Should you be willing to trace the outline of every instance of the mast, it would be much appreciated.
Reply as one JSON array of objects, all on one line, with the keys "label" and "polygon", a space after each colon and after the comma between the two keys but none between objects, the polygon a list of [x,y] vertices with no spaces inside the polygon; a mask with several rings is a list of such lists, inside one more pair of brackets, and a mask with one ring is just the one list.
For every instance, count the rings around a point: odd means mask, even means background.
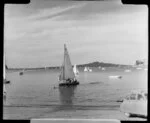
[{"label": "mast", "polygon": [[6,70],[5,65],[5,53],[4,51],[3,58],[3,78],[5,81],[6,77],[6,71],[5,68]]},{"label": "mast", "polygon": [[65,78],[65,47],[66,47],[64,43],[64,58],[63,71],[63,81]]}]

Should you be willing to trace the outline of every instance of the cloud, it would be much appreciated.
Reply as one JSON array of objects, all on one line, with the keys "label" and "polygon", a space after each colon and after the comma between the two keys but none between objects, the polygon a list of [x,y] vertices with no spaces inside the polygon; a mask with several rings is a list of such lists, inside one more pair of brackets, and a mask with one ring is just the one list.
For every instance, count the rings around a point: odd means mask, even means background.
[{"label": "cloud", "polygon": [[[5,38],[7,43],[9,54],[11,61],[17,64],[16,60],[20,59],[20,63],[17,65],[25,65],[32,64],[36,66],[43,61],[48,62],[54,65],[58,65],[62,61],[63,55],[63,44],[66,43],[73,63],[81,63],[89,61],[87,60],[97,59],[95,60],[101,59],[101,61],[105,60],[109,61],[117,59],[122,55],[126,55],[126,58],[131,56],[130,52],[134,49],[134,52],[140,52],[142,51],[138,49],[145,46],[140,45],[147,41],[146,38],[142,38],[145,36],[146,28],[145,20],[146,20],[144,13],[136,12],[134,10],[131,12],[125,10],[117,12],[103,13],[107,8],[103,7],[103,12],[98,12],[98,8],[94,11],[96,3],[92,4],[93,9],[91,13],[86,12],[85,7],[87,7],[85,3],[81,4],[75,4],[71,6],[58,6],[53,8],[49,8],[39,9],[31,14],[19,17],[14,16],[9,18],[9,15],[6,15],[5,26]],[[120,63],[126,61],[125,59],[121,59]],[[86,16],[81,17],[85,13],[83,12],[87,13]],[[125,51],[122,54],[122,49]],[[116,54],[114,59],[113,54]],[[25,62],[27,58],[28,62]],[[38,62],[36,65],[35,61]],[[111,9],[109,7],[109,12]],[[146,52],[144,50],[141,52]]]},{"label": "cloud", "polygon": [[65,7],[59,6],[52,8],[39,9],[37,13],[38,14],[34,14],[28,17],[28,19],[45,19],[53,17],[59,15],[57,14],[61,14],[72,9],[76,9],[77,8],[82,7],[86,4],[84,3],[80,4],[77,4]]},{"label": "cloud", "polygon": [[[36,14],[35,11],[33,14],[26,16],[22,17],[24,16],[8,16],[11,14],[7,10],[6,8],[5,15],[5,38],[8,40],[14,40],[22,38],[27,37],[27,36],[32,38],[37,36],[38,37],[43,35],[51,34],[49,33],[53,31],[49,31],[49,29],[52,30],[58,27],[58,25],[60,26],[60,22],[55,21],[57,20],[61,20],[62,17],[63,19],[63,15],[58,15],[61,14],[72,9],[78,8],[83,6],[86,4],[84,3],[80,4],[76,4],[68,6],[59,6],[51,8],[38,9]],[[38,21],[38,19],[43,19],[45,20]],[[66,26],[67,24],[71,25],[67,22],[68,23],[64,24]],[[61,26],[62,28],[63,26],[63,25]]]}]

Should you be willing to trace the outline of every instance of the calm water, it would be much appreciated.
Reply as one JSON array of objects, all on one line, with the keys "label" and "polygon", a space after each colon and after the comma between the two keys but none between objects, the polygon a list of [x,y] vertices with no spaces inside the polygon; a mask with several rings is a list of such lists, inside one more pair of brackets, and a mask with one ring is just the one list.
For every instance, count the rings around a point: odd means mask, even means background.
[{"label": "calm water", "polygon": [[[24,73],[21,77],[18,72],[7,72],[7,79],[11,81],[11,84],[6,86],[7,92],[7,98],[6,103],[4,107],[7,107],[6,109],[4,108],[4,118],[31,118],[44,117],[45,114],[63,110],[64,112],[70,109],[76,108],[74,110],[82,109],[86,109],[109,108],[111,109],[119,106],[119,104],[115,101],[122,98],[132,90],[135,89],[147,89],[147,73],[144,69],[138,70],[133,68],[131,72],[124,72],[124,69],[108,68],[104,71],[99,70],[98,68],[94,68],[92,73],[83,72],[83,70],[79,70],[81,74],[76,78],[80,81],[80,85],[76,87],[64,87],[58,88],[58,80],[59,70],[50,70],[32,71],[28,71]],[[110,79],[107,77],[112,75],[122,75],[123,79]]]}]

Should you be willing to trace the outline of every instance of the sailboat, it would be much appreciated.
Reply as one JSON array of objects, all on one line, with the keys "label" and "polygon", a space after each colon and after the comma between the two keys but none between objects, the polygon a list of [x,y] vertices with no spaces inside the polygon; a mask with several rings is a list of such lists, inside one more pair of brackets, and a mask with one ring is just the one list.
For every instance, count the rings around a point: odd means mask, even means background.
[{"label": "sailboat", "polygon": [[91,70],[88,66],[88,71],[91,72],[92,72],[92,68]]},{"label": "sailboat", "polygon": [[88,68],[86,66],[84,69],[84,72],[87,72],[88,70]]},{"label": "sailboat", "polygon": [[7,80],[6,77],[6,69],[8,69],[8,68],[5,63],[6,62],[5,59],[5,54],[4,52],[3,59],[3,84],[9,84],[11,82]]},{"label": "sailboat", "polygon": [[23,75],[25,70],[23,69],[19,74],[19,75]]},{"label": "sailboat", "polygon": [[67,50],[65,43],[64,46],[64,58],[63,63],[61,67],[61,72],[59,76],[59,86],[74,86],[79,84],[79,83],[76,78],[74,73],[73,70],[70,59],[69,54]]},{"label": "sailboat", "polygon": [[73,71],[76,77],[77,76],[79,75],[79,72],[76,66],[76,63],[73,68]]}]

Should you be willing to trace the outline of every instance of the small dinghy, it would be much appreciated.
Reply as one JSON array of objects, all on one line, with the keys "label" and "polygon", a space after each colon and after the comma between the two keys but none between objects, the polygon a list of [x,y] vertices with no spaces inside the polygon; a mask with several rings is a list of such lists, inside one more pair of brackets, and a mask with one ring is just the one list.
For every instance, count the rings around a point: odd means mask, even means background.
[{"label": "small dinghy", "polygon": [[123,77],[119,75],[115,75],[117,76],[109,76],[109,79],[121,79]]},{"label": "small dinghy", "polygon": [[22,70],[19,74],[19,75],[23,75],[24,73]]},{"label": "small dinghy", "polygon": [[61,72],[59,76],[59,86],[74,86],[79,85],[79,82],[78,82],[74,73],[73,70],[70,59],[67,49],[65,43],[64,45],[64,57],[63,64],[61,68]]},{"label": "small dinghy", "polygon": [[3,80],[4,82],[4,84],[10,84],[10,81],[5,79]]},{"label": "small dinghy", "polygon": [[3,61],[3,84],[10,84],[10,81],[6,79],[6,69],[8,69],[7,65],[5,64],[6,60],[5,62],[6,58],[5,60],[5,53],[4,55],[3,58],[4,56]]},{"label": "small dinghy", "polygon": [[92,69],[88,67],[88,71],[91,72],[92,72]]},{"label": "small dinghy", "polygon": [[131,70],[127,69],[123,72],[131,72]]},{"label": "small dinghy", "polygon": [[138,70],[139,70],[143,69],[140,67],[135,68]]}]

